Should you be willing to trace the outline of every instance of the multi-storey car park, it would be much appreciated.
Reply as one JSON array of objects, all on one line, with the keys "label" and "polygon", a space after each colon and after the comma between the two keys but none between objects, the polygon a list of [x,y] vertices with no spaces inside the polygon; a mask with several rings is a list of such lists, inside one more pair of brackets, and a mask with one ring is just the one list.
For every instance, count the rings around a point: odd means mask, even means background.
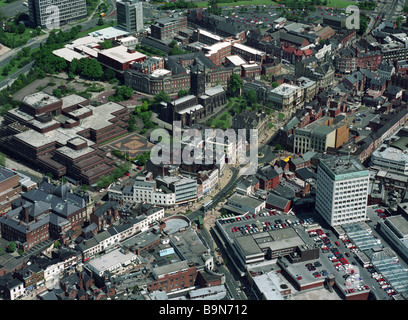
[{"label": "multi-storey car park", "polygon": [[371,289],[361,277],[355,264],[347,260],[349,255],[343,256],[343,249],[337,241],[331,242],[336,233],[329,234],[326,228],[321,227],[317,220],[310,217],[300,219],[295,216],[293,212],[286,214],[278,210],[265,209],[255,215],[249,213],[238,215],[228,214],[217,220],[214,229],[217,241],[223,246],[231,264],[242,276],[272,269],[281,273],[297,291],[301,291],[324,287],[331,288],[336,287],[343,299],[367,299]]}]

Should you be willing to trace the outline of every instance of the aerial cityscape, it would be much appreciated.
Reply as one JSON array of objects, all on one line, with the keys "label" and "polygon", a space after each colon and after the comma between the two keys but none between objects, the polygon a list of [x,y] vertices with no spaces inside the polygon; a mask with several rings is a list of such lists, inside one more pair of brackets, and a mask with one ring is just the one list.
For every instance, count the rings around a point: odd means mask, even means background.
[{"label": "aerial cityscape", "polygon": [[[408,295],[408,0],[142,0],[0,0],[0,300],[100,300],[165,301],[169,304],[157,314],[191,316],[200,310],[172,308],[171,301],[319,300],[406,300]],[[229,309],[206,307],[204,314],[246,314],[246,306]]]}]

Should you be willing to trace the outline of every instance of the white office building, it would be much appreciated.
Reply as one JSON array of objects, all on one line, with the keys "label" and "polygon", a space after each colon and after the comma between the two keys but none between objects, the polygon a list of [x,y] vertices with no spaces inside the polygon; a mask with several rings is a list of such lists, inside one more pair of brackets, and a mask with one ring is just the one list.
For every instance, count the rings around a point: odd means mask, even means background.
[{"label": "white office building", "polygon": [[333,156],[326,156],[320,161],[317,173],[317,183],[316,200],[315,204],[317,212],[326,220],[329,225],[334,226],[346,224],[365,220],[369,185],[369,171],[365,169],[357,158],[350,156],[335,157]]},{"label": "white office building", "polygon": [[164,186],[156,187],[155,181],[136,180],[132,183],[128,183],[123,186],[114,184],[109,187],[108,192],[109,199],[118,201],[121,200],[128,203],[148,203],[162,206],[166,207],[170,206],[174,206],[176,202],[176,195],[174,191],[170,190]]},{"label": "white office building", "polygon": [[30,23],[34,26],[39,26],[42,28],[53,29],[65,24],[87,17],[87,11],[86,0],[52,0],[54,1],[46,0],[28,0],[29,16]]},{"label": "white office building", "polygon": [[117,10],[117,18],[118,26],[123,29],[129,32],[138,32],[142,31],[144,27],[143,16],[143,7],[142,2],[134,0],[119,0],[116,2]]},{"label": "white office building", "polygon": [[382,170],[395,172],[406,175],[408,174],[408,137],[404,136],[399,137],[397,133],[395,136],[393,136],[387,141],[381,145],[372,153],[371,158],[371,165],[374,167]]}]

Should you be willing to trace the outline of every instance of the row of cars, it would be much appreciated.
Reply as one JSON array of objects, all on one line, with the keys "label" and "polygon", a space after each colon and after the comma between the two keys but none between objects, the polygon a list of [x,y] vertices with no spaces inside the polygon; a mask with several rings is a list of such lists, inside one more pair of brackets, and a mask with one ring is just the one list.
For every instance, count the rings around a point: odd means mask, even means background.
[{"label": "row of cars", "polygon": [[256,219],[258,216],[261,217],[280,215],[283,213],[277,210],[270,210],[265,212],[261,212],[257,214],[248,214],[240,216],[236,216],[232,214],[223,215],[219,221],[222,224],[226,223],[230,223],[239,221],[243,221],[252,219]]},{"label": "row of cars", "polygon": [[377,281],[380,286],[390,297],[397,294],[394,289],[390,286],[382,276],[382,275],[376,272],[374,268],[370,267],[366,269],[371,273],[371,277]]},{"label": "row of cars", "polygon": [[[311,274],[316,278],[318,278],[322,276],[327,276],[329,271],[325,270],[318,271],[317,268],[321,267],[323,265],[318,261],[313,263],[308,263],[305,265],[306,269],[310,272],[315,271]],[[300,280],[302,279],[298,279],[298,277],[295,279]]]},{"label": "row of cars", "polygon": [[[260,230],[256,224],[252,222],[252,224],[232,227],[231,230],[233,233],[237,232],[241,232],[242,236],[243,235],[251,233],[255,233],[260,232]],[[289,225],[283,222],[282,219],[277,219],[274,224],[272,224],[268,221],[263,221],[262,224],[262,231],[273,230],[289,227]]]},{"label": "row of cars", "polygon": [[382,209],[376,209],[375,211],[380,218],[385,219],[386,219],[387,216]]}]

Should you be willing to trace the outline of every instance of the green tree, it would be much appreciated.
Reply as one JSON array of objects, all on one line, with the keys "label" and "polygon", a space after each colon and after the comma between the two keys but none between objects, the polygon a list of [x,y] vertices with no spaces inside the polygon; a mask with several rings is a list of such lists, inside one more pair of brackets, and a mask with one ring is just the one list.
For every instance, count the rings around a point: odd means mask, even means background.
[{"label": "green tree", "polygon": [[16,248],[17,250],[17,246],[15,242],[11,241],[10,243],[9,241],[7,248],[8,252],[12,253],[15,252]]},{"label": "green tree", "polygon": [[22,51],[22,55],[25,57],[29,57],[30,56],[31,48],[29,47],[23,47],[21,51]]},{"label": "green tree", "polygon": [[133,92],[132,88],[129,87],[125,85],[123,85],[116,89],[116,93],[115,93],[117,96],[122,98],[122,100],[128,100],[133,96]]},{"label": "green tree", "polygon": [[100,48],[103,49],[109,49],[113,47],[112,41],[108,39],[106,40],[105,40],[100,44]]},{"label": "green tree", "polygon": [[170,100],[170,99],[169,95],[165,92],[162,91],[160,92],[154,96],[153,103],[155,105],[157,105],[161,103],[162,102],[169,102]]},{"label": "green tree", "polygon": [[11,70],[11,69],[10,65],[5,65],[7,66],[3,67],[2,74],[3,76],[7,76]]},{"label": "green tree", "polygon": [[24,24],[23,23],[19,23],[17,27],[17,31],[19,34],[23,34],[26,30],[26,28]]},{"label": "green tree", "polygon": [[189,94],[189,90],[182,89],[178,91],[177,96],[179,98],[183,97]]},{"label": "green tree", "polygon": [[62,95],[62,91],[60,89],[56,88],[57,89],[53,89],[52,93],[55,97],[60,98],[61,98],[63,94]]},{"label": "green tree", "polygon": [[170,55],[179,55],[184,54],[187,52],[181,49],[176,45],[170,49],[169,54]]},{"label": "green tree", "polygon": [[6,158],[4,154],[0,152],[0,166],[6,167],[4,166],[6,166]]},{"label": "green tree", "polygon": [[242,86],[242,80],[240,76],[238,74],[234,73],[233,73],[230,78],[228,82],[227,87],[229,92],[234,95],[238,94]]},{"label": "green tree", "polygon": [[104,70],[104,75],[103,77],[105,81],[109,81],[114,79],[116,78],[116,74],[112,69],[108,68]]},{"label": "green tree", "polygon": [[275,88],[279,86],[280,85],[276,82],[272,82],[272,87]]},{"label": "green tree", "polygon": [[98,61],[94,59],[83,58],[79,60],[78,61],[78,65],[76,69],[77,73],[78,73],[83,77],[92,80],[98,80],[102,78],[104,73],[101,65]]},{"label": "green tree", "polygon": [[145,112],[143,111],[148,111],[149,109],[149,103],[145,100],[142,102],[141,111]]},{"label": "green tree", "polygon": [[97,24],[98,26],[102,26],[104,23],[103,19],[101,18],[103,17],[99,17]]},{"label": "green tree", "polygon": [[246,96],[246,98],[250,106],[252,107],[256,104],[258,99],[257,96],[256,92],[252,89],[248,91],[245,96]]}]

